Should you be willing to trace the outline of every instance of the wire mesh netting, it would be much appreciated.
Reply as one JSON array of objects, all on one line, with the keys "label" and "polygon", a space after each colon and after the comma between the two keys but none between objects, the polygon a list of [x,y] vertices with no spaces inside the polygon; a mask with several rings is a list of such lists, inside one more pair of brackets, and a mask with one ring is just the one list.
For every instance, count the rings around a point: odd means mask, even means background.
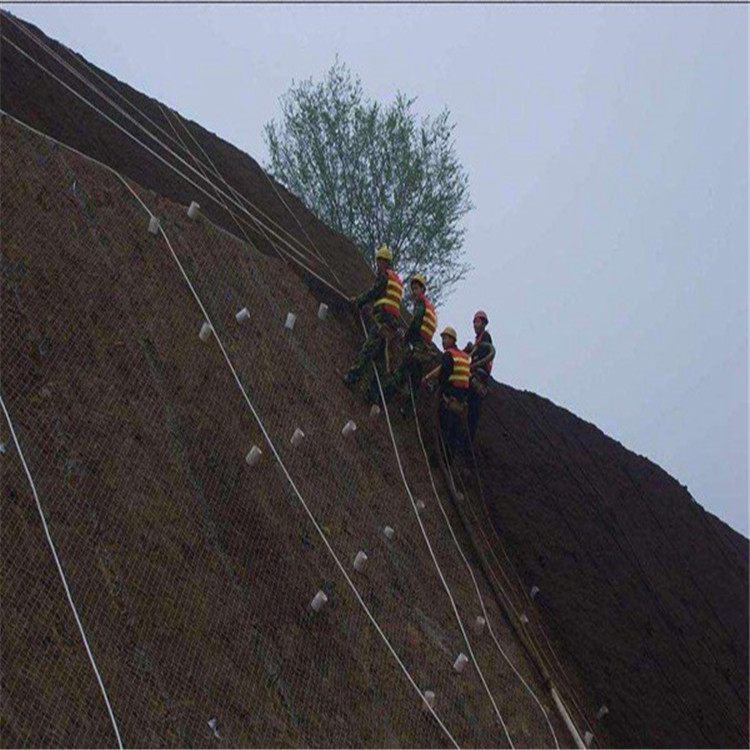
[{"label": "wire mesh netting", "polygon": [[[325,322],[317,317],[318,300],[289,268],[202,220],[193,223],[182,208],[132,185],[161,223],[168,241],[147,231],[149,215],[115,175],[3,120],[2,391],[125,744],[143,746],[383,746],[450,745],[450,737],[422,706],[418,693],[386,645],[385,637],[420,690],[435,691],[435,712],[459,745],[508,747],[498,711],[515,746],[555,746],[545,715],[500,652],[500,645],[546,707],[561,742],[566,740],[537,676],[481,574],[475,577],[498,641],[472,633],[471,623],[482,611],[472,579],[439,510],[410,424],[393,424],[410,486],[426,507],[420,514],[459,617],[441,582],[399,473],[385,422],[367,411],[339,382],[358,341],[352,329],[334,313]],[[27,482],[12,450],[3,459],[3,494],[14,493],[2,512],[3,745],[113,745],[116,739],[45,541]],[[298,490],[280,468],[217,342],[221,344]],[[451,665],[467,649],[460,618],[488,687],[471,664],[459,675]],[[339,558],[383,634],[378,633],[334,560]],[[205,342],[198,335],[206,319],[180,270],[181,264],[214,328]],[[471,545],[446,502],[446,511],[463,550]],[[315,614],[309,604],[319,589],[327,594],[329,604]],[[360,549],[370,558],[361,574],[350,565]],[[244,460],[254,444],[264,452],[254,467]],[[352,418],[357,432],[346,438],[341,429]],[[250,319],[240,324],[234,315],[246,306]],[[289,311],[297,316],[292,331],[283,326]],[[296,428],[305,432],[300,445],[290,443]],[[386,524],[396,531],[392,540],[382,534]]]}]

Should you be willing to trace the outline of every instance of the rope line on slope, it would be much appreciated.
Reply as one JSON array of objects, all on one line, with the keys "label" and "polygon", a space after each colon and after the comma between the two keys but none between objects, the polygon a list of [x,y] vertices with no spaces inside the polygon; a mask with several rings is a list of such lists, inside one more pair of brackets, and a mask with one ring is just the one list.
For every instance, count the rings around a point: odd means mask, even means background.
[{"label": "rope line on slope", "polygon": [[[579,488],[583,497],[599,517],[625,559],[630,562],[646,589],[651,595],[667,629],[681,641],[684,647],[683,653],[687,653],[694,667],[698,668],[698,663],[678,627],[674,627],[661,598],[651,584],[638,555],[629,537],[613,512],[608,507],[614,526],[625,541],[630,551],[630,556],[620,542],[614,528],[607,524],[597,504],[589,500],[580,481],[573,473],[567,462],[562,462],[567,472]],[[606,500],[587,472],[582,466],[576,466],[585,482],[598,497],[602,506],[606,507]],[[544,428],[540,427],[522,404],[522,409],[545,438],[555,451],[554,444]],[[720,675],[721,671],[712,648],[707,647],[707,651],[710,655]],[[745,702],[730,682],[733,694],[744,708]],[[725,708],[727,719],[731,717],[731,712],[720,698],[718,703]],[[544,415],[540,415],[540,419],[548,425]],[[705,643],[705,639],[701,638],[701,643]],[[716,698],[720,697],[713,691]],[[556,431],[550,425],[550,430]],[[561,453],[556,451],[561,458]]]},{"label": "rope line on slope", "polygon": [[[532,632],[528,627],[524,627],[522,643],[530,654],[542,667],[545,680],[549,679],[552,673],[557,673]],[[448,457],[448,449],[438,428],[439,445],[442,455],[442,464],[447,473],[449,483],[457,493],[456,483]],[[509,595],[500,583],[492,566],[485,560],[484,567],[490,574],[501,595],[507,599],[516,620],[523,622]],[[467,502],[476,523],[497,565],[511,590],[513,587],[483,530],[481,524],[471,508],[471,504]],[[563,679],[562,683],[580,714],[587,728],[591,729],[585,713],[577,704],[573,690],[568,683],[567,675],[560,664]],[[570,712],[558,692],[554,703],[560,702],[568,715],[562,717],[566,724],[572,723],[571,732],[577,745],[581,746],[580,734],[570,718]],[[553,656],[557,661],[557,656],[536,616],[536,610],[531,606],[527,608],[533,617],[527,618],[528,624],[535,623],[542,633]],[[470,497],[468,490],[459,476],[464,499]],[[495,532],[496,537],[512,568],[512,563],[504,549],[501,541]],[[475,460],[475,470],[478,482],[481,481]],[[480,557],[480,561],[484,559],[479,549],[475,548]],[[524,589],[516,573],[522,592]],[[555,686],[550,683],[551,694]],[[492,523],[488,515],[488,523]]]},{"label": "rope line on slope", "polygon": [[[222,342],[217,334],[205,307],[176,253],[164,229],[160,227],[160,231],[181,274],[206,320],[212,328],[218,346],[244,399],[251,411],[269,447],[289,484],[302,505],[308,517],[332,558],[369,619],[426,707],[427,707],[453,745],[458,748],[457,742],[429,703],[370,611],[330,543],[317,520],[296,485],[274,444],[259,414],[252,403]],[[122,182],[149,215],[153,215],[141,198],[131,187],[124,178],[120,176]]]},{"label": "rope line on slope", "polygon": [[417,412],[413,390],[410,380],[409,385],[410,398],[418,437],[433,492],[439,507],[454,543],[470,575],[491,636],[498,650],[541,710],[552,735],[555,747],[559,750],[559,744],[553,727],[551,723],[547,712],[536,694],[517,669],[502,647],[492,628],[491,621],[473,571],[463,551],[443,506],[437,489],[424,442]]},{"label": "rope line on slope", "polygon": [[[277,451],[264,425],[249,398],[223,345],[214,330],[215,338],[238,386],[265,438],[285,477],[300,501],[327,549],[371,622],[424,704],[453,745],[459,747],[455,739],[427,700],[370,611],[327,539],[322,529],[307,505]],[[1,110],[0,114],[13,120],[22,126],[56,144],[107,170],[120,180],[127,189],[150,216],[154,216],[126,179],[111,167],[43,133]],[[207,322],[213,326],[202,302],[178,258],[164,230],[159,228],[176,263]]]},{"label": "rope line on slope", "polygon": [[[425,529],[407,480],[393,430],[379,375],[374,362],[372,364],[385,416],[399,471],[417,521],[439,577],[447,594],[467,648],[483,685],[489,697],[494,710],[500,722],[512,750],[514,750],[514,746],[506,725],[482,672],[472,648],[449,586],[444,577]],[[366,336],[367,330],[361,312],[359,313],[360,321]]]},{"label": "rope line on slope", "polygon": [[[672,693],[684,707],[688,715],[706,741],[711,745],[711,739],[705,732],[702,726],[695,719],[685,700],[675,686],[668,672],[647,644],[643,644],[644,650],[665,680],[671,687]],[[628,621],[635,632],[639,630],[631,615],[629,609],[623,606],[614,585],[602,567],[585,545],[581,545],[582,549],[594,568],[598,573],[603,583],[609,588],[613,590],[615,602],[618,604],[623,617]],[[538,472],[534,472],[541,484],[547,487],[547,496],[552,498],[555,510],[573,538],[578,540],[575,530],[571,526],[570,522],[558,503],[554,494],[548,486],[546,481]],[[507,433],[519,451],[523,453],[521,446],[499,417],[499,421],[505,428]],[[641,744],[648,744],[644,739]]]},{"label": "rope line on slope", "polygon": [[[25,57],[59,83],[87,105],[153,156],[175,172],[186,181],[211,200],[217,201],[208,191],[178,169],[114,120],[79,93],[72,88],[4,35],[1,38],[13,47]],[[343,299],[348,299],[347,295],[340,289],[322,277],[303,261],[282,249],[283,257],[305,269],[308,273],[337,294]],[[199,172],[171,150],[164,147],[180,161],[186,164],[189,169],[200,176]],[[292,252],[298,256],[305,257],[296,249],[272,230],[269,230],[289,246]],[[259,221],[254,217],[250,216],[249,212],[242,206],[238,205],[234,199],[228,198],[254,221]],[[214,189],[224,193],[215,184]]]},{"label": "rope line on slope", "polygon": [[[236,214],[231,210],[207,174],[207,168],[201,161],[190,149],[179,134],[164,110],[159,103],[159,108],[164,118],[173,130],[180,143],[183,150],[195,163],[207,183],[211,184],[216,194],[217,199],[230,216],[250,246],[255,248],[255,244],[250,239]],[[225,180],[208,155],[194,138],[177,113],[173,112],[179,123],[198,148],[206,157],[214,174],[229,189],[237,204],[246,199]],[[281,255],[279,248],[259,221],[252,217],[257,230],[274,249]],[[324,262],[322,257],[318,255],[318,259]]]},{"label": "rope line on slope", "polygon": [[34,497],[37,508],[52,555],[63,585],[68,602],[72,611],[86,651],[87,655],[92,667],[106,706],[110,721],[114,730],[119,748],[123,750],[122,740],[104,683],[98,668],[79,615],[46,520],[35,484],[22,449],[8,410],[0,393],[0,405],[3,411]]},{"label": "rope line on slope", "polygon": [[[7,117],[21,126],[37,134],[93,163],[94,163],[115,175],[119,179],[125,183],[129,190],[131,189],[123,177],[115,170],[110,166],[76,149],[33,127],[16,117],[0,109],[0,115]],[[203,217],[222,232],[226,232],[225,228],[213,224],[209,218]],[[289,260],[295,262],[293,258]]]},{"label": "rope line on slope", "polygon": [[[548,670],[555,673],[561,677],[561,683],[587,729],[593,733],[593,728],[586,712],[576,697],[576,692],[573,688],[569,677],[544,629],[528,592],[492,522],[489,513],[489,508],[473,444],[470,442],[473,467],[481,500],[481,505],[485,512],[487,522],[518,584],[518,589],[525,604],[525,609],[531,613],[531,621],[538,629],[556,665],[556,668],[545,655],[540,643],[534,638],[533,633],[527,632],[538,656],[547,666]],[[513,586],[495,552],[494,547],[485,534],[483,525],[478,522],[478,526],[492,556],[511,590]],[[520,621],[520,615],[518,610],[513,607],[514,613]],[[467,489],[463,484],[463,480],[459,476],[465,495]],[[490,565],[490,571],[498,584],[494,571]]]},{"label": "rope line on slope", "polygon": [[[115,110],[132,123],[165,150],[176,158],[193,172],[210,183],[207,177],[201,174],[148,130],[77,71],[58,53],[24,27],[15,22],[12,17],[8,18],[18,29],[80,81],[88,88],[95,93]],[[108,117],[92,103],[76,92],[6,37],[7,41],[60,83],[82,99],[97,112],[103,116]],[[244,199],[251,207],[274,225],[306,251],[308,250],[296,238],[261,209],[253,204],[249,200]],[[156,127],[161,132],[169,137],[167,132],[157,125],[146,115],[133,105],[129,103],[132,108]],[[150,150],[143,142],[115,123],[124,132],[134,138],[143,148]],[[301,254],[275,232],[278,238],[285,242],[294,253]],[[173,166],[165,162],[171,168],[184,178],[188,179]],[[250,215],[248,211],[242,206],[233,201],[241,209]],[[251,216],[250,218],[257,222],[259,220]],[[169,138],[176,144],[175,138]],[[118,94],[122,99],[127,100]],[[101,81],[101,76],[97,76]]]},{"label": "rope line on slope", "polygon": [[[292,216],[309,243],[308,250],[314,254],[321,262],[325,264],[338,283],[342,283],[335,270],[319,250],[305,229],[297,216],[292,210],[277,188],[275,182],[270,176],[265,169],[261,169],[262,173],[288,213]],[[230,185],[220,172],[206,151],[194,137],[185,123],[183,118],[175,111],[173,111],[174,116],[193,142],[206,158],[211,166],[215,175],[222,181],[238,200],[249,202],[242,194]]]},{"label": "rope line on slope", "polygon": [[[190,150],[179,135],[166,114],[159,104],[159,107],[165,119],[173,129],[176,137],[178,138],[183,149],[195,162],[207,183],[212,186],[216,195],[216,199],[224,209],[230,216],[250,247],[257,250],[255,243],[253,243],[242,224],[236,215],[231,209],[220,193],[209,179],[205,173],[205,166],[201,162]],[[276,251],[281,258],[282,255],[281,251],[265,231],[262,225],[256,220],[254,220],[256,226],[260,233]]]}]

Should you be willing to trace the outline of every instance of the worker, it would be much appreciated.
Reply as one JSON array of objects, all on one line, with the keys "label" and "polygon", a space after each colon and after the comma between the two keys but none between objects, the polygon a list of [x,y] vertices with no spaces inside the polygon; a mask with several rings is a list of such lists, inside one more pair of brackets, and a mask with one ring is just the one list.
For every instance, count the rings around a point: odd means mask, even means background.
[{"label": "worker", "polygon": [[384,386],[384,394],[387,400],[397,393],[407,376],[410,377],[412,388],[415,392],[419,388],[424,365],[434,357],[431,347],[432,340],[437,326],[437,314],[434,306],[426,296],[426,278],[418,273],[413,275],[410,281],[410,286],[414,303],[412,319],[404,335],[404,355],[400,365]]},{"label": "worker", "polygon": [[[392,269],[393,253],[387,245],[383,244],[376,253],[377,277],[375,282],[369,290],[352,300],[358,310],[374,299],[372,318],[373,322],[369,329],[366,340],[358,356],[344,378],[344,384],[352,390],[370,363],[387,355],[386,345],[396,335],[401,314],[400,308],[403,295],[403,283],[397,273]],[[372,404],[377,400],[377,380],[373,372],[367,398]]]},{"label": "worker", "polygon": [[470,440],[473,443],[479,421],[481,404],[482,400],[489,390],[489,379],[496,352],[490,334],[486,329],[488,324],[488,316],[482,309],[474,314],[473,325],[476,337],[474,342],[469,342],[463,350],[471,355],[470,372],[471,370],[470,387],[468,398],[468,423]]},{"label": "worker", "polygon": [[440,333],[444,352],[439,366],[426,375],[422,380],[423,384],[438,378],[440,398],[439,414],[441,431],[447,448],[449,460],[459,449],[462,443],[463,425],[466,415],[466,400],[469,389],[470,373],[470,355],[456,347],[457,335],[455,329],[449,326]]}]

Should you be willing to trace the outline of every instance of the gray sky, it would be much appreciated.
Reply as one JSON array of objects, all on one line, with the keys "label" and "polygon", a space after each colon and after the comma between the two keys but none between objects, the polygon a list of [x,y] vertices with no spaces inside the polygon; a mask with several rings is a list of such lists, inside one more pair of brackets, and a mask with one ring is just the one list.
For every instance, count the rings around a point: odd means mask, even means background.
[{"label": "gray sky", "polygon": [[416,97],[419,114],[434,114],[447,105],[457,126],[456,147],[469,175],[474,210],[467,218],[466,256],[475,269],[439,311],[441,324],[453,324],[468,341],[475,307],[486,308],[499,353],[493,375],[515,387],[535,391],[596,425],[630,449],[653,460],[684,484],[700,503],[748,536],[748,6],[398,5],[66,6],[2,5],[124,81],[181,112],[265,163],[262,125],[279,114],[278,99],[294,79],[321,78],[337,54],[361,77],[366,94],[387,101],[399,90]]}]

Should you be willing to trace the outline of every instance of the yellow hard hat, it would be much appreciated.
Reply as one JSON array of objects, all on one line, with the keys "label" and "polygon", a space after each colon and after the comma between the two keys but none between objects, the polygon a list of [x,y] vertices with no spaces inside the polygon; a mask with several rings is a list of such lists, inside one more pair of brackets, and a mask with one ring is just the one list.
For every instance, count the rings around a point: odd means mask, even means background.
[{"label": "yellow hard hat", "polygon": [[457,342],[457,334],[454,328],[450,326],[446,326],[441,333],[441,336],[446,335],[451,336]]},{"label": "yellow hard hat", "polygon": [[426,280],[423,274],[415,273],[411,278],[411,283],[416,282],[420,284],[426,289]]},{"label": "yellow hard hat", "polygon": [[393,258],[393,254],[390,248],[386,244],[382,244],[376,253],[375,257],[377,261],[378,260],[383,259],[392,262]]}]

